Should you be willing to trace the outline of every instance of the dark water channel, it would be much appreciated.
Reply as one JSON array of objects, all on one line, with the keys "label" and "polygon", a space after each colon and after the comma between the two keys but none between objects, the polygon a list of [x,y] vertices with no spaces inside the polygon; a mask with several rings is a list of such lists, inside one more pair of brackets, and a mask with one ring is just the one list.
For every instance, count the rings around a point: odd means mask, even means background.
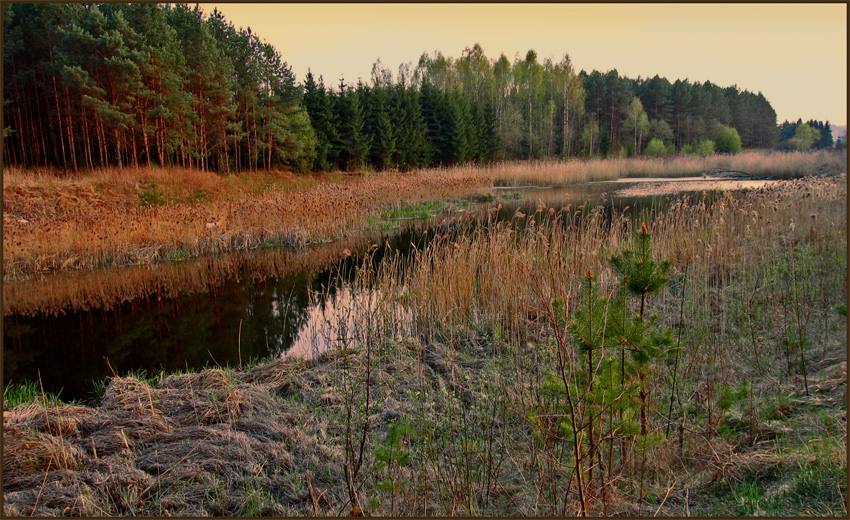
[{"label": "dark water channel", "polygon": [[[148,373],[201,368],[205,366],[237,366],[239,362],[285,355],[291,348],[305,354],[317,347],[316,327],[352,299],[349,287],[334,282],[349,279],[364,253],[348,256],[344,255],[322,265],[306,265],[295,272],[273,269],[258,278],[241,268],[199,290],[182,292],[179,287],[168,296],[158,293],[134,298],[106,309],[70,310],[56,314],[39,312],[34,315],[13,314],[3,318],[3,383],[41,380],[46,391],[59,392],[64,400],[88,398],[94,386],[93,381],[142,369]],[[495,201],[468,204],[462,211],[441,214],[427,222],[403,222],[396,231],[375,232],[366,242],[380,245],[370,253],[378,263],[386,254],[409,255],[414,246],[422,250],[435,235],[467,231],[486,222],[490,208],[502,204],[496,218],[510,221],[517,210],[534,213],[538,199],[550,207],[597,205],[601,195],[624,186],[605,183],[594,183],[563,188],[494,189]],[[629,214],[636,215],[643,209],[663,207],[674,197],[669,196],[634,198],[605,197],[604,202],[609,209],[630,207]],[[257,251],[241,255],[273,255],[275,251]],[[42,287],[32,282],[5,282],[32,285],[32,291]]]}]

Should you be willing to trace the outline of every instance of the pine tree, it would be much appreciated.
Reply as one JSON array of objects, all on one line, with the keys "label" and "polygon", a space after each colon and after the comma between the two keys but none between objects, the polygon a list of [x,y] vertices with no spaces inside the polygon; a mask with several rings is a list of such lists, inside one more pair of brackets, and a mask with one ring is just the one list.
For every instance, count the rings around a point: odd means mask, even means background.
[{"label": "pine tree", "polygon": [[321,76],[317,85],[312,74],[309,70],[305,80],[303,101],[317,138],[316,157],[314,164],[314,169],[329,170],[337,162],[338,151],[335,144],[339,142],[339,137],[333,107],[333,100],[326,90]]},{"label": "pine tree", "polygon": [[364,131],[365,121],[361,97],[362,90],[358,91],[346,86],[343,80],[340,80],[339,91],[336,100],[335,113],[340,124],[339,131],[339,167],[346,171],[355,171],[365,167],[369,149],[369,143]]},{"label": "pine tree", "polygon": [[[626,299],[626,293],[640,297],[639,313],[629,329],[626,319],[614,320],[614,323],[621,323],[625,326],[614,333],[621,335],[624,340],[624,346],[630,349],[632,356],[641,368],[638,372],[641,382],[641,434],[647,434],[646,408],[648,396],[645,369],[651,359],[657,356],[664,342],[656,335],[648,336],[647,332],[654,324],[654,320],[645,320],[645,309],[647,296],[656,293],[667,283],[671,262],[667,260],[658,261],[653,258],[651,236],[644,222],[640,232],[637,233],[637,243],[635,249],[627,248],[617,255],[612,256],[609,261],[611,265],[620,276],[624,293],[619,297]],[[625,309],[626,303],[616,307]]]},{"label": "pine tree", "polygon": [[429,151],[427,137],[427,129],[419,101],[419,93],[413,88],[407,87],[401,77],[398,84],[393,88],[393,97],[392,110],[396,117],[396,133],[395,152],[393,160],[403,171],[427,165]]}]

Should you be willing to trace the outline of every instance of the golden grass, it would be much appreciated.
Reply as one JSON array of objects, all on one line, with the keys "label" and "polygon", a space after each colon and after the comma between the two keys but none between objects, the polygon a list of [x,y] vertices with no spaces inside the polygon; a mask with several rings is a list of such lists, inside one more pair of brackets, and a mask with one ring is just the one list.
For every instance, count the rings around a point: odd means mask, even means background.
[{"label": "golden grass", "polygon": [[[621,158],[590,160],[551,161],[527,163],[499,163],[481,168],[495,185],[563,185],[573,183],[609,180],[627,177],[683,177],[697,175],[714,170],[724,170],[742,172],[759,177],[790,178],[827,172],[838,173],[846,171],[846,155],[831,151],[811,152],[748,152],[736,155],[717,155],[708,157],[688,156],[678,156],[666,158]],[[461,166],[459,170],[472,171],[478,168]]]},{"label": "golden grass", "polygon": [[[633,235],[632,218],[619,214],[608,224],[602,208],[583,207],[588,217],[566,225],[567,232],[560,232],[567,214],[541,206],[535,214],[516,218],[531,229],[519,239],[515,225],[499,223],[450,243],[438,240],[410,260],[409,277],[404,284],[415,313],[424,321],[451,328],[468,321],[473,312],[484,313],[490,320],[503,321],[509,318],[526,324],[551,297],[576,296],[581,275],[589,271],[603,274],[602,283],[610,286],[615,280],[605,279],[608,258],[627,244]],[[728,192],[713,202],[710,212],[704,203],[681,198],[671,208],[651,214],[647,223],[653,235],[658,255],[674,260],[674,269],[682,270],[687,265],[694,277],[718,276],[728,280],[758,260],[765,258],[789,243],[815,236],[822,240],[846,240],[846,173],[836,177],[790,180],[753,190],[740,198]],[[387,266],[381,276],[394,278],[397,266]]]},{"label": "golden grass", "polygon": [[[12,167],[4,173],[4,206],[3,221],[4,279],[15,279],[27,274],[51,270],[154,263],[171,258],[254,248],[264,243],[302,244],[341,236],[355,228],[367,216],[385,207],[468,195],[490,185],[555,185],[629,177],[676,177],[721,170],[745,172],[755,176],[788,177],[846,170],[846,158],[840,153],[821,151],[809,153],[752,152],[731,156],[513,163],[420,170],[408,173],[388,172],[367,177],[336,174],[303,176],[281,171],[222,176],[209,172],[178,168],[132,168],[99,170],[66,177],[45,169],[23,171]],[[140,195],[151,191],[150,182],[161,192],[162,205],[141,206]]]},{"label": "golden grass", "polygon": [[[617,285],[606,259],[633,239],[632,230],[642,222],[620,214],[610,220],[600,208],[583,207],[584,219],[542,206],[511,223],[495,223],[468,236],[442,236],[408,259],[385,257],[377,271],[363,270],[358,281],[382,294],[372,319],[401,303],[413,311],[418,328],[403,341],[389,341],[387,331],[372,326],[377,320],[364,319],[335,338],[340,347],[314,361],[280,359],[240,372],[226,369],[163,377],[156,386],[133,378],[113,378],[96,410],[70,406],[45,415],[39,406],[12,409],[4,440],[5,514],[157,515],[244,515],[255,489],[267,490],[268,515],[331,515],[350,510],[344,486],[346,400],[363,396],[367,365],[375,399],[370,410],[355,400],[355,415],[370,417],[363,468],[374,468],[390,424],[410,419],[416,431],[401,447],[412,453],[411,462],[395,468],[402,493],[379,490],[383,472],[363,471],[358,490],[371,515],[576,515],[569,440],[555,431],[537,435],[530,419],[552,397],[543,384],[554,368],[554,356],[546,347],[552,331],[541,314],[557,295],[574,302],[584,272],[598,273],[603,295]],[[608,496],[594,492],[589,513],[637,516],[639,493],[654,500],[643,504],[642,514],[685,516],[700,498],[717,502],[734,511],[734,490],[747,476],[794,458],[781,450],[813,439],[844,438],[846,364],[845,325],[832,309],[846,294],[846,208],[846,175],[786,181],[738,195],[722,194],[709,206],[686,198],[645,217],[658,255],[673,260],[672,282],[648,304],[666,328],[679,314],[679,303],[684,302],[680,375],[683,388],[677,412],[684,429],[648,452],[645,471],[638,469],[633,443],[625,448],[632,463],[612,468]],[[773,286],[764,281],[780,261],[808,248],[813,251],[798,282],[819,309],[811,324],[811,388],[831,382],[829,393],[803,396],[798,374],[786,375],[779,339],[783,328],[782,307],[795,301],[782,272]],[[717,431],[723,409],[707,395],[744,380],[752,383],[753,394],[736,413],[753,406],[763,411],[780,394],[789,398],[788,417],[778,420],[756,414],[753,426],[724,436]],[[647,387],[657,404],[670,392],[671,360],[658,360]],[[846,468],[846,451],[833,449],[822,463],[831,468]],[[664,431],[666,407],[651,409],[652,431]],[[830,477],[821,480],[844,495],[847,487]],[[346,339],[350,333],[363,336],[359,346]],[[829,500],[830,511],[840,511],[840,502]],[[755,323],[753,344],[745,333]],[[815,408],[806,403],[835,398]],[[676,277],[687,269],[687,283]],[[816,460],[811,450],[802,461]]]},{"label": "golden grass", "polygon": [[[4,179],[4,278],[10,279],[23,274],[48,270],[157,262],[177,253],[186,256],[237,249],[250,249],[268,241],[296,244],[336,237],[350,230],[368,214],[390,204],[449,198],[470,192],[485,182],[481,176],[468,176],[453,172],[421,172],[365,177],[297,177],[285,172],[263,173],[255,176],[221,177],[208,172],[180,169],[123,169],[91,173],[71,178],[62,178],[43,172],[9,171]],[[163,193],[164,204],[141,207],[139,196],[152,180]]]}]

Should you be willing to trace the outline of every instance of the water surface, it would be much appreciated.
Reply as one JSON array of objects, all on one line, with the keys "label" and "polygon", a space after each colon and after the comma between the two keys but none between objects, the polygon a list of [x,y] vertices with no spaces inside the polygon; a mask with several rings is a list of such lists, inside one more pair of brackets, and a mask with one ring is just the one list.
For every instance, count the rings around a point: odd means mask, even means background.
[{"label": "water surface", "polygon": [[[348,285],[366,254],[377,264],[387,255],[408,256],[412,250],[424,248],[436,235],[467,232],[492,220],[512,220],[517,211],[533,214],[539,203],[558,209],[569,206],[574,214],[581,205],[604,203],[608,216],[615,210],[638,216],[641,211],[663,207],[673,199],[672,195],[620,196],[617,191],[630,185],[620,183],[590,183],[557,188],[493,189],[495,199],[484,203],[452,204],[453,211],[439,213],[426,221],[402,221],[326,244],[318,244],[301,251],[277,249],[235,253],[189,260],[178,264],[111,269],[93,273],[56,273],[20,282],[5,282],[4,308],[24,309],[27,296],[37,301],[54,303],[26,311],[3,312],[3,373],[5,383],[41,380],[46,391],[60,391],[64,399],[85,399],[92,390],[94,380],[131,371],[190,370],[210,366],[237,366],[251,360],[292,354],[310,357],[341,338],[329,323],[355,327],[359,313],[369,313],[378,295],[374,291],[356,292]],[[400,309],[397,315],[382,318],[396,321],[396,330],[405,331],[412,317]]]}]

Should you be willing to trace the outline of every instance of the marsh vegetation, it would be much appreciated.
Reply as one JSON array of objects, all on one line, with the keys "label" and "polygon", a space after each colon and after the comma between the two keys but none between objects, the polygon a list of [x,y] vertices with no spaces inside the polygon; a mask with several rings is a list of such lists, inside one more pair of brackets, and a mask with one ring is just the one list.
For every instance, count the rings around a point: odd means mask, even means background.
[{"label": "marsh vegetation", "polygon": [[87,404],[50,403],[41,391],[4,415],[5,514],[364,515],[757,515],[846,516],[846,174],[784,181],[741,193],[721,193],[709,203],[689,195],[636,213],[586,204],[579,213],[543,204],[498,220],[495,200],[490,224],[455,233],[448,228],[409,255],[383,254],[379,262],[367,247],[345,285],[379,297],[355,298],[320,331],[322,352],[182,373],[112,377],[96,400]]},{"label": "marsh vegetation", "polygon": [[[215,515],[260,516],[664,516],[847,516],[846,357],[846,141],[835,143],[829,121],[778,122],[765,95],[714,83],[574,69],[569,54],[542,58],[534,50],[491,59],[477,42],[456,59],[436,51],[391,71],[378,59],[368,80],[331,86],[309,72],[300,83],[281,54],[259,35],[235,26],[220,12],[180,4],[3,3],[3,334],[3,516]],[[621,182],[652,178],[638,190]],[[732,178],[739,191],[719,190]]]}]

